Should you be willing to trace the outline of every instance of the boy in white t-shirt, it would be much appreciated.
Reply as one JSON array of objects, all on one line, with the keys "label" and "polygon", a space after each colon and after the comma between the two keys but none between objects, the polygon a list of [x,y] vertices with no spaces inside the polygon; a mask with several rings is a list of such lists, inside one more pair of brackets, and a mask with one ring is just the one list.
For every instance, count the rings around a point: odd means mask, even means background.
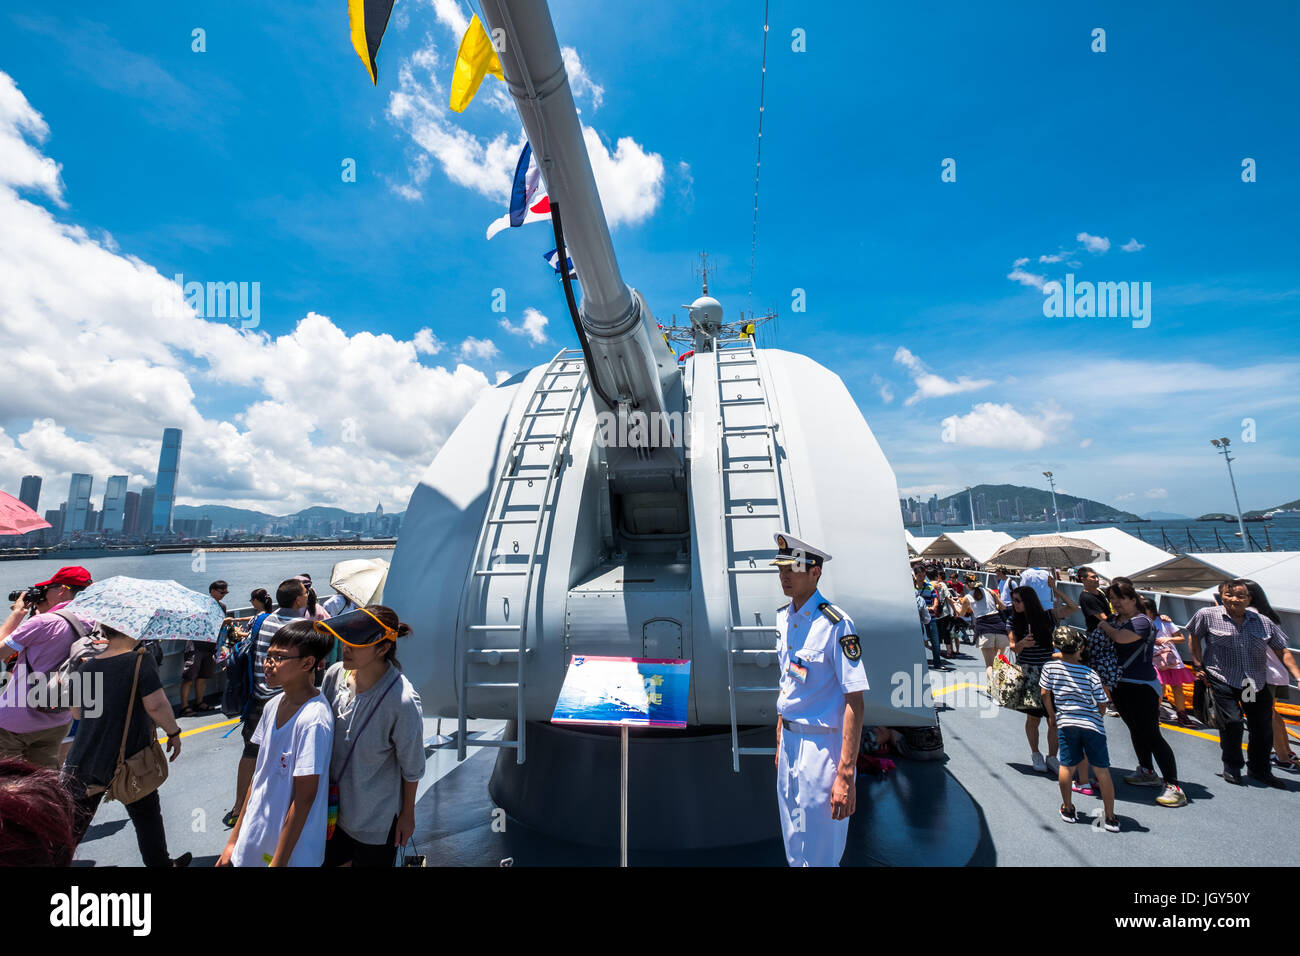
[{"label": "boy in white t-shirt", "polygon": [[252,739],[259,749],[254,775],[242,808],[237,808],[238,819],[217,866],[319,867],[324,862],[328,800],[328,771],[332,746],[334,719],[330,707],[314,686],[317,666],[332,649],[334,636],[316,630],[311,620],[296,620],[280,628],[273,637],[265,659],[266,684],[283,692],[267,703]]}]

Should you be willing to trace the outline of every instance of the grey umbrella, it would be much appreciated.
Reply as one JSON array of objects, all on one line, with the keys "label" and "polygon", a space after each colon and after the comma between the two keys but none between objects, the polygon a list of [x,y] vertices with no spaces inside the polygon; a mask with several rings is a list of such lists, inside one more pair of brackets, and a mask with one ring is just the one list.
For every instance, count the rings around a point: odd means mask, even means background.
[{"label": "grey umbrella", "polygon": [[1019,568],[1039,567],[1044,568],[1074,567],[1093,561],[1109,560],[1109,552],[1088,539],[1055,534],[1028,535],[1002,546],[987,560],[986,565],[1000,565]]}]

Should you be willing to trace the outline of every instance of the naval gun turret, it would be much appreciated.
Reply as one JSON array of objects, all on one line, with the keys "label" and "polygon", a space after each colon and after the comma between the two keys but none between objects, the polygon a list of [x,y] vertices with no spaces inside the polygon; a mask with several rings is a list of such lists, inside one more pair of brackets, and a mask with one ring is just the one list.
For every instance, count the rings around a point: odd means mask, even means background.
[{"label": "naval gun turret", "polygon": [[[618,736],[547,723],[573,654],[692,660],[688,731],[640,733],[632,743],[632,845],[691,847],[747,842],[777,834],[772,762],[777,698],[776,609],[785,603],[771,559],[774,533],[784,529],[831,552],[822,589],[857,622],[871,688],[866,695],[866,725],[933,725],[936,717],[922,685],[925,669],[894,474],[840,377],[801,354],[758,347],[743,323],[725,323],[722,304],[706,291],[687,308],[694,355],[679,364],[642,295],[624,283],[615,255],[553,26],[544,0],[482,0],[487,27],[505,40],[500,62],[550,194],[558,249],[567,250],[581,282],[581,304],[564,276],[566,297],[580,345],[485,392],[442,447],[411,497],[386,587],[386,598],[417,635],[401,652],[406,674],[421,692],[425,715],[457,719],[459,757],[474,747],[500,747],[489,790],[496,804],[524,823],[579,842],[616,842]],[[508,720],[503,739],[469,738],[469,720]]]}]

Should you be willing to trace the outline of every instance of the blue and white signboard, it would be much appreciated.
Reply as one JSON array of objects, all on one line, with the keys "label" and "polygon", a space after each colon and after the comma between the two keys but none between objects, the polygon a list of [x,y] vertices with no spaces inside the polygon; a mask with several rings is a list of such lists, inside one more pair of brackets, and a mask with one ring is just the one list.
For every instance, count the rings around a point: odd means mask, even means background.
[{"label": "blue and white signboard", "polygon": [[683,729],[687,725],[690,661],[573,655],[551,719],[554,723],[593,725],[661,727]]}]

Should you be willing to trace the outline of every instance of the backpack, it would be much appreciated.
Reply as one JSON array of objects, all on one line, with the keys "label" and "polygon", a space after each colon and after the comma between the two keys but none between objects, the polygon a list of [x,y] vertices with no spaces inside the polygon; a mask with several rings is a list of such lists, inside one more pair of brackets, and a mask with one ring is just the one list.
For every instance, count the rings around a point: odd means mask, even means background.
[{"label": "backpack", "polygon": [[257,642],[261,625],[268,614],[263,612],[255,619],[248,638],[239,643],[224,663],[226,683],[221,702],[222,713],[229,718],[238,717],[242,720],[246,716],[251,699],[254,682],[253,670],[255,663]]},{"label": "backpack", "polygon": [[[62,618],[73,630],[77,637],[71,646],[69,656],[56,670],[46,673],[47,678],[45,699],[51,702],[49,706],[38,706],[34,708],[38,712],[48,714],[63,714],[73,705],[81,706],[80,696],[73,693],[73,684],[84,663],[100,654],[108,645],[97,623],[88,633],[83,626],[80,619],[72,612],[60,609],[52,612]],[[40,672],[32,670],[28,659],[29,677]]]}]

